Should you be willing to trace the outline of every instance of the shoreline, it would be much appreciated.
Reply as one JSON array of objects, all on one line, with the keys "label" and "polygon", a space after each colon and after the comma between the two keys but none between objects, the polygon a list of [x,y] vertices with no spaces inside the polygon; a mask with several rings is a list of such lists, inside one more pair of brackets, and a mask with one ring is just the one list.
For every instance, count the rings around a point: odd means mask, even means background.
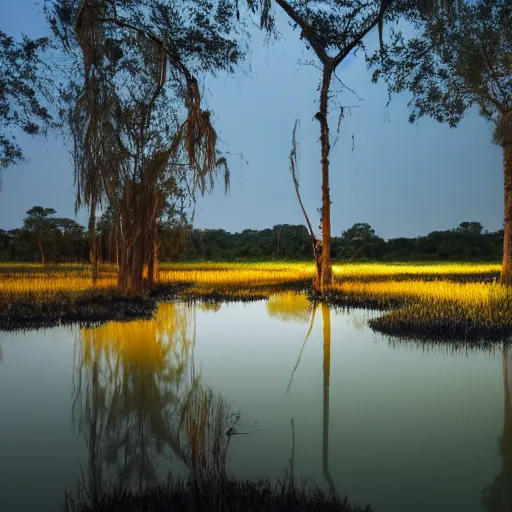
[{"label": "shoreline", "polygon": [[[462,342],[480,346],[498,343],[509,343],[512,335],[512,324],[493,325],[489,323],[482,325],[469,322],[454,322],[447,316],[411,324],[410,318],[403,318],[403,312],[418,304],[403,297],[387,297],[377,298],[355,293],[348,294],[334,288],[322,296],[314,290],[310,281],[298,281],[294,283],[281,283],[263,287],[229,286],[216,286],[208,287],[191,284],[176,284],[160,285],[153,290],[147,298],[137,298],[124,297],[108,289],[96,290],[94,294],[86,293],[67,302],[65,293],[61,296],[62,302],[39,304],[28,300],[13,303],[9,312],[0,312],[0,332],[7,332],[44,329],[65,325],[78,325],[82,327],[91,327],[111,321],[129,321],[152,318],[160,302],[174,301],[222,304],[242,302],[266,301],[273,294],[284,292],[304,293],[311,304],[325,303],[336,309],[357,309],[382,311],[383,315],[369,321],[368,325],[374,332],[401,340],[454,343]],[[493,275],[470,279],[456,275],[455,282],[486,283],[492,287]]]},{"label": "shoreline", "polygon": [[308,489],[305,482],[300,486],[295,486],[292,478],[288,475],[274,484],[264,478],[257,481],[208,476],[196,481],[192,479],[176,480],[169,478],[166,482],[150,486],[138,491],[132,491],[121,488],[114,488],[93,497],[84,487],[75,495],[66,492],[65,504],[67,512],[105,512],[113,510],[127,512],[138,512],[142,510],[156,512],[161,510],[181,512],[236,512],[250,510],[254,512],[314,512],[318,511],[347,512],[371,512],[371,506],[350,502],[346,496],[339,496],[333,490],[329,491],[318,488]]}]

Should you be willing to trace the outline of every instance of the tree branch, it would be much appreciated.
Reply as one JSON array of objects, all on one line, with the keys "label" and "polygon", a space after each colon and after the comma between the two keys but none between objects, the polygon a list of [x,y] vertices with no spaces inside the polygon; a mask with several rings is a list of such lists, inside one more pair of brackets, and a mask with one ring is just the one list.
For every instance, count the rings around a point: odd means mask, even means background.
[{"label": "tree branch", "polygon": [[183,74],[189,85],[196,80],[182,61],[180,56],[166,45],[164,41],[146,29],[138,27],[126,21],[119,18],[100,17],[95,20],[102,23],[111,23],[123,28],[126,28],[135,32],[156,43],[167,55],[172,62],[180,71]]},{"label": "tree branch", "polygon": [[302,30],[302,34],[308,41],[320,60],[324,65],[331,61],[324,48],[318,44],[318,43],[310,25],[302,18],[298,14],[286,0],[276,0],[276,2],[288,15],[292,20],[300,26]]},{"label": "tree branch", "polygon": [[332,60],[335,69],[348,55],[349,55],[351,51],[355,49],[361,42],[368,33],[377,25],[382,24],[384,16],[391,5],[393,0],[382,0],[381,7],[377,16],[369,26],[353,38],[353,41],[336,55]]},{"label": "tree branch", "polygon": [[[499,91],[504,99],[508,96],[504,90],[503,89],[500,83],[497,75],[493,66],[490,58],[484,44],[482,42],[482,50],[488,67],[490,71],[492,77],[497,86]],[[501,106],[500,111],[504,113],[505,109]]]},{"label": "tree branch", "polygon": [[316,238],[310,221],[302,201],[299,190],[299,184],[296,175],[295,167],[297,159],[297,151],[296,136],[296,132],[299,122],[297,119],[295,123],[292,136],[292,148],[290,152],[290,168],[294,184],[297,197],[301,208],[309,229],[310,235],[312,239],[313,247],[315,246]]}]

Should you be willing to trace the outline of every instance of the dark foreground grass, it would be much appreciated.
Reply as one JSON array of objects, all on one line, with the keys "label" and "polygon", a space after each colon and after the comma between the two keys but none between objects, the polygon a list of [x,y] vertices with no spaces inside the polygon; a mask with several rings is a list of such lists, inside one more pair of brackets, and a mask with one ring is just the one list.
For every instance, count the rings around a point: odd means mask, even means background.
[{"label": "dark foreground grass", "polygon": [[53,327],[59,325],[77,324],[81,326],[88,326],[100,324],[112,320],[122,320],[151,319],[158,306],[158,302],[166,300],[175,300],[187,286],[171,285],[157,288],[147,298],[127,297],[120,294],[113,288],[105,289],[93,289],[78,293],[59,291],[52,294],[44,301],[35,296],[28,294],[15,301],[0,304],[0,331],[10,331],[36,329]]},{"label": "dark foreground grass", "polygon": [[84,490],[78,492],[75,496],[67,495],[65,508],[66,512],[321,512],[371,512],[371,508],[349,503],[347,498],[340,498],[336,494],[319,489],[309,490],[304,485],[301,489],[291,485],[289,478],[272,485],[267,479],[255,482],[230,479],[221,480],[211,478],[202,480],[200,484],[191,480],[169,480],[164,484],[149,487],[137,492],[114,488],[94,498]]}]

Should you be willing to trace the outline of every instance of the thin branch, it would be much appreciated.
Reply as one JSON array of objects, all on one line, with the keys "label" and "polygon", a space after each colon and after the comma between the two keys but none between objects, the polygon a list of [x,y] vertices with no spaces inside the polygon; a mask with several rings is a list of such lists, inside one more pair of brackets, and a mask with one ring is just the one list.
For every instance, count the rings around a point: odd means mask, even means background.
[{"label": "thin branch", "polygon": [[331,61],[324,48],[316,41],[316,37],[310,25],[302,18],[299,15],[293,8],[293,7],[284,0],[276,0],[276,2],[288,15],[291,19],[301,27],[303,37],[307,39],[311,46],[322,63],[326,64]]},{"label": "thin branch", "polygon": [[316,239],[312,226],[302,201],[299,190],[299,184],[296,175],[296,171],[295,167],[297,162],[297,154],[296,131],[299,124],[299,120],[296,120],[295,123],[292,136],[292,148],[290,152],[290,168],[294,184],[297,197],[304,216],[308,226],[313,245],[314,246]]},{"label": "thin branch", "polygon": [[120,18],[105,17],[100,17],[95,20],[102,23],[112,23],[120,27],[129,29],[156,43],[167,55],[173,63],[181,72],[185,77],[190,87],[191,82],[197,82],[188,69],[183,63],[180,56],[169,48],[162,39],[159,38],[149,31],[143,28],[138,27]]},{"label": "thin branch", "polygon": [[[335,72],[333,72],[334,77],[338,80],[343,87],[349,91],[354,94],[359,101],[364,101],[364,99],[359,96],[354,90],[349,87],[337,76]],[[347,107],[345,108],[349,108],[351,107]]]},{"label": "thin branch", "polygon": [[352,261],[357,254],[362,250],[362,248],[366,246],[366,244],[362,244],[356,251],[349,260],[350,261]]},{"label": "thin branch", "polygon": [[368,25],[368,27],[358,34],[354,36],[353,41],[338,53],[332,60],[334,69],[349,55],[351,51],[355,49],[361,42],[368,33],[383,20],[385,14],[391,5],[391,0],[382,0],[381,7],[379,13],[376,17],[373,22]]},{"label": "thin branch", "polygon": [[290,390],[292,383],[295,371],[296,371],[299,365],[304,348],[313,328],[315,316],[317,308],[317,304],[314,304],[309,328],[302,346],[299,354],[297,362],[292,371],[289,383],[286,392],[287,395]]},{"label": "thin branch", "polygon": [[[482,50],[488,67],[490,71],[492,77],[497,86],[499,91],[504,99],[506,99],[508,95],[506,93],[502,87],[499,81],[498,77],[496,73],[493,65],[484,44],[482,42]],[[505,109],[501,106],[500,111],[505,114]]]}]

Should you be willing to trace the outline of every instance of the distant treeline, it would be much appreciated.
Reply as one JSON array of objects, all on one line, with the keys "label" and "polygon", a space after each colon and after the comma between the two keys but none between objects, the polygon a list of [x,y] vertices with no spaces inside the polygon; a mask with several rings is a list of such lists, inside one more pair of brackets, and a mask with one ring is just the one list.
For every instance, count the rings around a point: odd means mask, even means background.
[{"label": "distant treeline", "polygon": [[[367,260],[390,261],[419,260],[465,260],[498,261],[502,258],[503,230],[488,233],[479,222],[463,222],[455,229],[443,231],[434,231],[425,236],[413,238],[394,238],[387,241],[378,236],[368,223],[357,223],[332,239],[333,258],[339,260]],[[219,229],[189,229],[185,231],[167,223],[160,223],[160,260],[222,260],[226,261],[260,259],[312,259],[311,241],[307,228],[302,225],[277,225],[270,229],[256,230],[245,230],[239,233],[232,233]],[[89,254],[88,230],[71,219],[57,217],[55,210],[37,206],[28,211],[21,228],[9,230],[0,230],[0,261],[37,262],[87,262]],[[111,227],[112,219],[108,212],[98,219],[96,230],[101,262],[116,262],[116,242]]]},{"label": "distant treeline", "polygon": [[[338,260],[370,260],[389,261],[412,260],[465,260],[498,261],[502,258],[503,244],[503,230],[488,233],[479,222],[463,222],[455,229],[444,231],[434,231],[425,236],[410,238],[403,237],[385,240],[377,235],[370,225],[365,223],[357,223],[332,240],[332,257]],[[305,226],[285,224],[262,230],[245,230],[240,233],[229,233],[221,229],[209,230],[193,229],[189,234],[187,247],[175,256],[183,260],[196,260],[200,259],[215,260],[257,259],[312,259],[311,239]]]}]

